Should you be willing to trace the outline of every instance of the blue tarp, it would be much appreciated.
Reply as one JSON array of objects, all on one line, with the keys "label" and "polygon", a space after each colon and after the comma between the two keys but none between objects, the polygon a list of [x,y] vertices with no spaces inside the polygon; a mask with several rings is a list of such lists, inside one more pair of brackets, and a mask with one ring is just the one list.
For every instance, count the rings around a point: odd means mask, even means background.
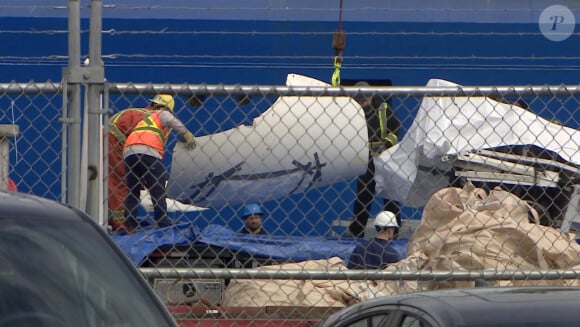
[{"label": "blue tarp", "polygon": [[[143,230],[131,235],[111,235],[114,240],[136,265],[140,266],[147,257],[159,247],[171,245],[205,244],[228,249],[235,253],[244,252],[260,258],[269,258],[281,261],[296,262],[311,260],[328,259],[332,257],[339,257],[347,264],[354,247],[360,242],[367,242],[367,239],[343,239],[311,237],[264,235],[252,235],[240,234],[220,225],[210,225],[201,230],[188,222],[176,225],[158,229]],[[398,251],[402,258],[406,258],[406,251],[407,239],[394,240],[392,245]]]}]

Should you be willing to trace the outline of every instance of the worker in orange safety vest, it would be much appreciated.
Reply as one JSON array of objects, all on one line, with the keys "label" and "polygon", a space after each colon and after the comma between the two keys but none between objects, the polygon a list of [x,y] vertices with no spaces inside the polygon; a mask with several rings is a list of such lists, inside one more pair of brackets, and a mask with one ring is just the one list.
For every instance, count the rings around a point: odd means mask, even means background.
[{"label": "worker in orange safety vest", "polygon": [[125,204],[125,199],[127,195],[126,174],[123,159],[123,151],[126,140],[137,124],[150,112],[154,110],[155,104],[151,101],[146,108],[130,108],[120,111],[109,119],[107,129],[108,133],[107,137],[108,141],[108,214],[108,223],[114,232],[122,232],[122,228],[125,217],[124,212]]},{"label": "worker in orange safety vest", "polygon": [[174,100],[172,96],[164,94],[155,96],[151,101],[154,105],[155,110],[138,123],[128,137],[124,147],[123,156],[125,167],[128,193],[125,199],[125,221],[123,225],[124,229],[130,233],[139,227],[139,222],[137,218],[141,187],[145,188],[150,192],[154,210],[154,217],[157,227],[167,227],[173,223],[167,214],[166,192],[165,187],[168,178],[166,169],[163,162],[166,142],[171,130],[175,130],[180,133],[186,144],[186,149],[193,150],[196,146],[195,137],[173,113],[174,107]]}]

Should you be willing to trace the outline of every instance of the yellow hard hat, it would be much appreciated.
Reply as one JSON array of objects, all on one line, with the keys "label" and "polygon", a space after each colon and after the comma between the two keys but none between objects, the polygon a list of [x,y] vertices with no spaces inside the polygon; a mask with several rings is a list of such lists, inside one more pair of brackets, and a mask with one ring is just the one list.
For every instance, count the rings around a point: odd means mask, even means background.
[{"label": "yellow hard hat", "polygon": [[172,96],[168,94],[158,94],[152,99],[150,99],[150,102],[156,106],[162,106],[166,108],[171,112],[173,113],[175,104],[173,96]]}]

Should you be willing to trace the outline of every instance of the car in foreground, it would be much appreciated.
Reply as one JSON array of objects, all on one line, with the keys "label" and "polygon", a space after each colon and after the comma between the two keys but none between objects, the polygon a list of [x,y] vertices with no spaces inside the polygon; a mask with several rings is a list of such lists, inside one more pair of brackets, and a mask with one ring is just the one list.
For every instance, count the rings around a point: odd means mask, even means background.
[{"label": "car in foreground", "polygon": [[481,288],[440,290],[382,297],[355,304],[340,310],[320,321],[316,326],[321,327],[369,327],[373,326],[424,327],[487,326],[491,327],[508,326],[580,326],[580,288],[558,287],[483,287]]},{"label": "car in foreground", "polygon": [[50,326],[141,327],[178,326],[158,296],[139,272],[101,227],[85,214],[78,210],[48,199],[14,192],[0,192],[0,327],[17,326]]}]

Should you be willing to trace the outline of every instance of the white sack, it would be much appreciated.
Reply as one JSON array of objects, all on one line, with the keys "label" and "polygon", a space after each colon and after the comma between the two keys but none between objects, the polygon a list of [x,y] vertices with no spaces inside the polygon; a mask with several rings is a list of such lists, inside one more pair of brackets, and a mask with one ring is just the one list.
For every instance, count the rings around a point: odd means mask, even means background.
[{"label": "white sack", "polygon": [[[377,195],[403,202],[406,206],[417,207],[423,206],[432,194],[448,185],[448,177],[443,173],[450,173],[450,163],[442,161],[442,156],[449,154],[457,154],[472,150],[477,150],[506,145],[520,145],[533,144],[558,153],[562,158],[573,163],[580,164],[580,131],[553,123],[517,106],[506,104],[484,97],[424,97],[414,122],[401,142],[375,158]],[[444,80],[432,79],[428,82],[427,87],[456,87],[460,85]],[[433,168],[439,173],[434,174],[430,172]]]}]

